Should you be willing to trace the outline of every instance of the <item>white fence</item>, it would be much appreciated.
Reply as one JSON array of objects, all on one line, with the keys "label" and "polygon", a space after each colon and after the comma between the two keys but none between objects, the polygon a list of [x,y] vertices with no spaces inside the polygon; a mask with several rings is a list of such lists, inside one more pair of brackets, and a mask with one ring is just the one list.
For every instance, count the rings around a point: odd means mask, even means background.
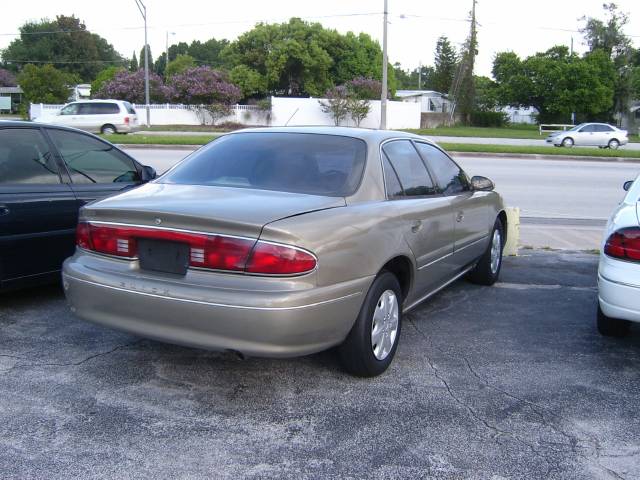
[{"label": "white fence", "polygon": [[[253,105],[234,105],[231,110],[231,115],[217,119],[215,123],[230,122],[256,126],[272,126],[333,125],[333,118],[328,114],[323,112],[319,103],[321,99],[272,97],[270,112]],[[213,119],[206,111],[186,105],[172,104],[154,104],[149,106],[151,125],[190,125],[211,124]],[[387,103],[387,129],[413,128],[420,128],[420,104],[391,101]],[[46,122],[51,121],[64,105],[38,104],[30,104],[30,119]],[[361,122],[361,126],[367,128],[378,128],[380,123],[380,101],[371,101],[371,110],[368,116]],[[135,105],[140,125],[146,123],[146,105]],[[345,126],[354,126],[355,122],[349,118],[340,123]]]},{"label": "white fence", "polygon": [[[191,125],[212,124],[212,118],[206,111],[188,105],[174,104],[150,104],[149,108],[150,112],[150,121],[152,125]],[[232,122],[248,125],[267,125],[269,112],[252,105],[233,105],[231,109],[231,115],[217,119],[215,123]],[[64,105],[42,104],[30,104],[30,119],[47,122],[52,120]],[[138,105],[134,104],[140,124],[146,124],[146,105]]]},{"label": "white fence", "polygon": [[[275,126],[334,125],[332,117],[322,111],[319,101],[324,99],[306,98],[271,97],[271,125]],[[391,129],[414,128],[420,128],[421,110],[421,103],[412,103],[389,101],[387,105],[387,128]],[[366,128],[379,128],[380,122],[380,101],[371,101],[371,109],[369,115],[361,122],[360,126]],[[355,126],[355,122],[349,118],[340,123],[344,126]]]}]

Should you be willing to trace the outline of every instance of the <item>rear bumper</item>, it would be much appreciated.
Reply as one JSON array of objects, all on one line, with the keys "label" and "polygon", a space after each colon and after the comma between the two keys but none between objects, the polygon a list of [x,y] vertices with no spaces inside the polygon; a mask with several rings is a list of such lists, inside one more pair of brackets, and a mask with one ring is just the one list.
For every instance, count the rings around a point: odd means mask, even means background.
[{"label": "rear bumper", "polygon": [[608,317],[636,322],[640,322],[640,277],[640,265],[617,260],[601,255],[598,276],[598,295],[600,306],[604,314]]},{"label": "rear bumper", "polygon": [[[372,278],[367,278],[328,287],[292,291],[286,290],[287,280],[282,281],[284,289],[268,291],[238,291],[238,275],[210,274],[223,278],[216,286],[188,285],[194,279],[186,277],[176,289],[175,283],[166,281],[97,271],[91,255],[78,253],[65,262],[63,269],[63,283],[66,296],[73,312],[82,319],[146,337],[171,343],[216,350],[234,350],[246,355],[270,357],[290,357],[304,355],[324,350],[342,342],[352,327]],[[224,277],[232,277],[228,285],[224,286]]]}]

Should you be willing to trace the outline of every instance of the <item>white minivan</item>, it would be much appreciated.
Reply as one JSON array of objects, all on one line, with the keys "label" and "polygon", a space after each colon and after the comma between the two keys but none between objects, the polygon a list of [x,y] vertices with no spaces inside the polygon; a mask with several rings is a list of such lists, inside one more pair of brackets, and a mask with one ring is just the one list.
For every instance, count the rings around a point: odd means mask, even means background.
[{"label": "white minivan", "polygon": [[72,127],[96,133],[108,134],[133,132],[139,129],[137,113],[129,102],[120,100],[82,100],[66,104],[55,116],[42,121],[54,124]]}]

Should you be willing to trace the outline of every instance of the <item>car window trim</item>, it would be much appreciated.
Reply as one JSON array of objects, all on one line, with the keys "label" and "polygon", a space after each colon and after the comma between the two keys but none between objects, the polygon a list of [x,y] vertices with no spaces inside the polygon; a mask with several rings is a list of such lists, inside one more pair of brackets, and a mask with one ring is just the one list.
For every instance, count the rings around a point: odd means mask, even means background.
[{"label": "car window trim", "polygon": [[[445,155],[452,163],[464,173],[465,177],[469,180],[469,176],[466,172],[446,151],[436,144],[425,141],[412,139],[412,142],[415,144],[419,143],[427,145],[431,147],[435,148]],[[471,188],[470,181],[468,183],[468,189],[460,192],[448,195],[444,194],[444,188],[440,184],[438,180],[436,183],[440,192],[441,192],[442,196],[454,196],[464,194],[469,192],[473,192],[473,189]],[[435,176],[427,162],[422,156],[419,151],[417,147],[414,146],[425,164],[425,165],[434,178]]]},{"label": "car window trim", "polygon": [[[81,185],[72,181],[72,178],[65,161],[62,155],[55,145],[55,144],[48,134],[49,130],[55,130],[69,132],[78,134],[97,140],[106,145],[107,145],[116,150],[132,161],[140,178],[142,178],[142,165],[131,156],[126,153],[113,144],[106,141],[97,136],[87,132],[74,129],[62,128],[54,126],[46,126],[41,128],[49,143],[55,150],[55,154],[57,158],[59,170],[62,167],[68,179],[68,183],[72,185]],[[139,185],[143,183],[141,180],[137,182],[133,182],[134,185]],[[98,184],[102,185],[105,183],[100,183]]]},{"label": "car window trim", "polygon": [[[29,126],[25,125],[13,126],[8,125],[0,127],[0,130],[31,130],[38,131],[45,142],[49,147],[53,162],[57,167],[57,174],[59,181],[58,185],[64,185],[70,183],[66,181],[68,174],[65,166],[61,164],[57,150],[44,130],[43,126],[40,125],[36,126]],[[15,184],[18,185],[57,185],[55,184],[28,184]]]},{"label": "car window trim", "polygon": [[[395,170],[395,168],[383,148],[384,144],[396,141],[407,141],[412,142],[412,138],[402,137],[396,137],[392,138],[386,139],[379,144],[379,151],[380,161],[383,171],[383,181],[385,193],[385,197],[387,201],[420,199],[435,198],[444,196],[441,191],[437,183],[433,179],[432,175],[428,167],[425,164],[425,168],[432,183],[438,192],[433,194],[415,196],[408,196],[404,194],[405,188]],[[398,197],[390,198],[386,189],[386,184],[384,181],[384,166],[383,155],[386,157],[394,172],[403,191],[403,197]],[[412,143],[412,146],[418,155],[423,164],[425,163],[414,145]]]}]

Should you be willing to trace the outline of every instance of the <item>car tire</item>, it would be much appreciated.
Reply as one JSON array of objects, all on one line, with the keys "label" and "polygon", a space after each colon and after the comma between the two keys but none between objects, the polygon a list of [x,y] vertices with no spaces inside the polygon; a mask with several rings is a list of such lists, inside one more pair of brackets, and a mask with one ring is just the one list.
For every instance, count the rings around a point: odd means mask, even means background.
[{"label": "car tire", "polygon": [[116,128],[113,125],[109,124],[105,124],[107,125],[103,125],[100,130],[102,134],[116,134],[117,132]]},{"label": "car tire", "polygon": [[[400,285],[395,275],[387,271],[383,271],[378,275],[369,289],[358,316],[352,328],[344,342],[338,347],[338,352],[342,366],[350,374],[361,377],[372,377],[382,374],[390,365],[394,357],[398,344],[401,330],[402,318],[402,293]],[[379,342],[374,341],[378,338]]]},{"label": "car tire", "polygon": [[467,276],[468,280],[474,283],[481,285],[491,286],[498,280],[502,264],[502,255],[504,247],[504,227],[500,219],[496,219],[490,238],[489,244],[486,250],[476,265]]},{"label": "car tire", "polygon": [[567,137],[562,140],[561,144],[563,147],[570,148],[574,146],[574,141],[571,137]]},{"label": "car tire", "polygon": [[620,142],[616,139],[611,139],[608,143],[608,148],[611,149],[615,150],[619,148],[620,144]]},{"label": "car tire", "polygon": [[600,334],[604,336],[615,337],[623,337],[627,335],[630,327],[630,322],[626,320],[617,319],[606,316],[601,309],[601,308],[598,302],[597,315],[597,328]]}]

